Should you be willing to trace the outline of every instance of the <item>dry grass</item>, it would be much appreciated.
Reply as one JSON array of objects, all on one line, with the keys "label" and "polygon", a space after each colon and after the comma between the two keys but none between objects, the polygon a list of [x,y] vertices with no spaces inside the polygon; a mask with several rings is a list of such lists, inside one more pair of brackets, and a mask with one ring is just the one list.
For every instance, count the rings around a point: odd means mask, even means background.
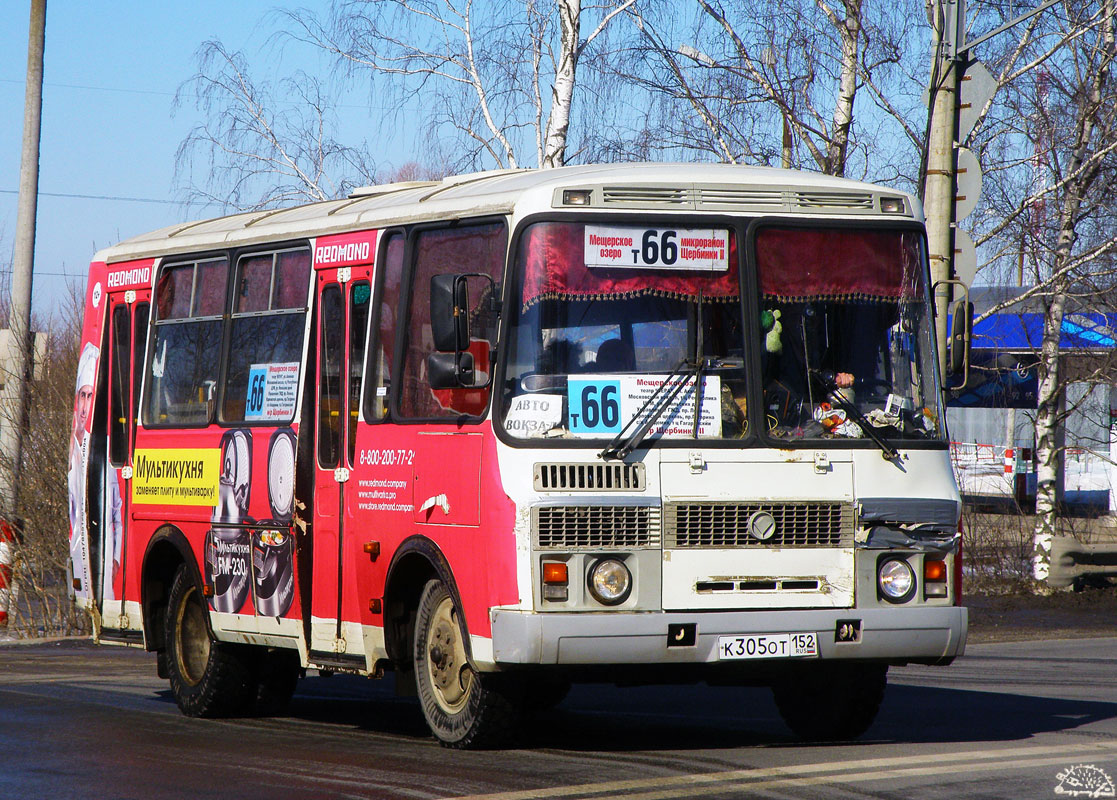
[{"label": "dry grass", "polygon": [[16,514],[23,519],[23,540],[14,548],[16,596],[9,611],[8,635],[20,638],[88,633],[90,625],[88,614],[76,608],[69,595],[68,497],[67,493],[68,449],[73,416],[74,389],[81,316],[81,299],[75,292],[58,307],[50,321],[36,320],[33,328],[47,331],[49,336],[48,353],[39,379],[30,386],[28,417],[24,434]]},{"label": "dry grass", "polygon": [[[991,513],[976,510],[972,505],[963,505],[964,539],[964,588],[968,594],[998,595],[1015,593],[1046,594],[1051,591],[1045,584],[1033,580],[1031,560],[1036,519],[1034,514],[1021,512]],[[1085,517],[1066,514],[1059,517],[1057,525],[1059,535],[1071,536],[1085,543],[1117,540],[1117,519],[1109,516]]]}]

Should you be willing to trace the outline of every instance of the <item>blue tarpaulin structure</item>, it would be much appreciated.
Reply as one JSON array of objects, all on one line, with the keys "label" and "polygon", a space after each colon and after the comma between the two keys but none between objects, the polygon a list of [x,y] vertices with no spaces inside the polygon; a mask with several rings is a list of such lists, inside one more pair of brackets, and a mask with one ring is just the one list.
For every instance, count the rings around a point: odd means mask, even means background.
[{"label": "blue tarpaulin structure", "polygon": [[[1036,312],[997,313],[974,324],[970,378],[966,389],[954,394],[947,403],[952,407],[1017,408],[1035,408],[1038,386],[1035,358],[1042,342],[1043,314]],[[1066,354],[1070,354],[1112,349],[1117,346],[1117,313],[1071,313],[1064,316],[1059,348]]]},{"label": "blue tarpaulin structure", "polygon": [[[1039,313],[1025,312],[995,314],[975,324],[972,345],[975,350],[993,349],[1012,352],[1037,351],[1041,345],[1043,329],[1043,315]],[[1071,313],[1064,317],[1060,342],[1060,349],[1071,350],[1112,349],[1117,345],[1117,313]]]}]

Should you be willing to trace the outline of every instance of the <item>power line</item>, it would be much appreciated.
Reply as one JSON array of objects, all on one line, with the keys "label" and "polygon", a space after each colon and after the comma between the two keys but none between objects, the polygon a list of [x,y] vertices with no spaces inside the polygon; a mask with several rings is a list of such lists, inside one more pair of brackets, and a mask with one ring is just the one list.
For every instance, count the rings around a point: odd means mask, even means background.
[{"label": "power line", "polygon": [[[175,97],[174,93],[161,91],[124,88],[104,87],[49,82],[44,85],[55,88],[65,88],[92,91],[115,92],[164,96]],[[23,85],[25,82],[21,80],[11,79],[0,79],[0,83],[6,83]]]},{"label": "power line", "polygon": [[[129,89],[112,86],[84,86],[80,84],[60,84],[48,83],[43,86],[59,89],[77,89],[81,92],[119,92],[123,94],[138,95],[153,95],[157,97],[174,97],[182,99],[198,99],[199,95],[190,93],[178,92],[158,92],[153,89]],[[374,105],[367,103],[334,103],[333,108],[354,108],[360,111],[392,111],[392,106]],[[23,82],[14,78],[0,78],[0,84],[16,84],[22,86]]]},{"label": "power line", "polygon": [[[214,201],[196,203],[162,199],[126,197],[122,196],[113,196],[50,192],[39,191],[38,196],[45,196],[67,198],[148,203],[179,205],[213,206],[222,204]],[[18,194],[18,190],[0,189],[0,193],[13,194]]]},{"label": "power line", "polygon": [[[35,270],[34,273],[35,276],[50,276],[72,278],[77,279],[87,277],[78,273],[58,272],[50,272]],[[0,270],[0,275],[11,275],[11,269]]]},{"label": "power line", "polygon": [[[84,91],[113,92],[131,94],[159,96],[183,99],[197,100],[199,95],[191,93],[169,92],[164,91],[127,88],[94,86],[86,85],[47,82],[44,86],[52,88],[64,88]],[[341,109],[352,109],[370,111],[386,111],[393,109],[388,106],[365,104],[343,103],[334,103],[331,107]],[[25,81],[13,79],[0,79],[0,83],[24,85]],[[289,105],[296,105],[296,101],[289,101]]]}]

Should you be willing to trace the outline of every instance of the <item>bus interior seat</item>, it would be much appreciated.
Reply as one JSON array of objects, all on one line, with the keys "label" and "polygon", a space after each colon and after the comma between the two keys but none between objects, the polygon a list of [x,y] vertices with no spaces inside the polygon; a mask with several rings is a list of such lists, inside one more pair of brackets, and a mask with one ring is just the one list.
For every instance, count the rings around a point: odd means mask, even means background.
[{"label": "bus interior seat", "polygon": [[614,372],[631,371],[635,369],[635,357],[633,349],[618,338],[604,340],[598,349],[596,359],[596,370],[600,372]]}]

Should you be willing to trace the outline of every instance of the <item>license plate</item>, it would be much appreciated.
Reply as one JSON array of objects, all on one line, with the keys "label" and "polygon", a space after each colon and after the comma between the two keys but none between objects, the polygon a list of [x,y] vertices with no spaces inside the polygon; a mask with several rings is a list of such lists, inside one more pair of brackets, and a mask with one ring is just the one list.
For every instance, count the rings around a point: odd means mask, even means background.
[{"label": "license plate", "polygon": [[818,656],[817,636],[814,632],[796,633],[762,634],[718,637],[718,656],[720,660],[807,657]]}]

